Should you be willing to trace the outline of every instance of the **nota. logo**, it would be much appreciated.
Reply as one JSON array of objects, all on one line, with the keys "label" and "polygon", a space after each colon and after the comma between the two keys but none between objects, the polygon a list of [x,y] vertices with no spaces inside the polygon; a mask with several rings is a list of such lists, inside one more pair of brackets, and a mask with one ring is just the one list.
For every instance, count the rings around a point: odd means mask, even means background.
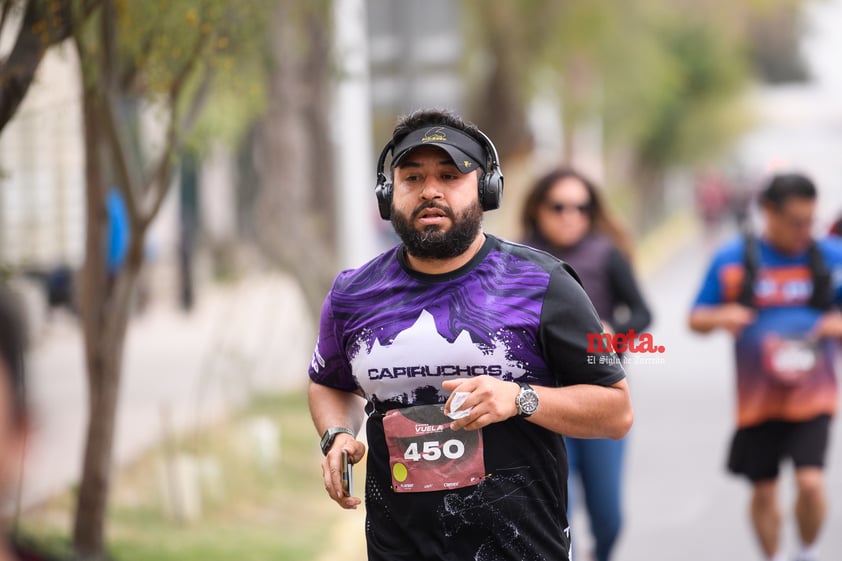
[{"label": "nota. logo", "polygon": [[662,345],[655,345],[652,334],[647,332],[638,334],[632,328],[626,333],[621,333],[611,334],[604,332],[587,334],[587,353],[624,353],[628,352],[635,353],[664,353],[666,348]]}]

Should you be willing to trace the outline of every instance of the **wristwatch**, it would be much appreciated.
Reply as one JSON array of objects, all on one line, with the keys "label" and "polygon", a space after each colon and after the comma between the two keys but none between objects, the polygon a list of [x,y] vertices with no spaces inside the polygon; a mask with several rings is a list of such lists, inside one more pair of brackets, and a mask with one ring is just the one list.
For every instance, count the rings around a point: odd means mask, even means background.
[{"label": "wristwatch", "polygon": [[321,439],[320,444],[321,450],[325,456],[331,447],[337,434],[344,433],[348,434],[354,437],[354,432],[345,427],[331,427],[325,431]]},{"label": "wristwatch", "polygon": [[520,387],[520,391],[516,399],[516,403],[518,411],[518,416],[523,417],[529,417],[537,411],[539,404],[539,398],[537,393],[525,382],[515,381]]}]

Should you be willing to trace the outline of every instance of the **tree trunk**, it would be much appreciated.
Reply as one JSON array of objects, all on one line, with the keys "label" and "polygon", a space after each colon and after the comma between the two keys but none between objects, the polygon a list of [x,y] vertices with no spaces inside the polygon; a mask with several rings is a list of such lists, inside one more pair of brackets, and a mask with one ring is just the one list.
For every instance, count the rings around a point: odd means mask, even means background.
[{"label": "tree trunk", "polygon": [[105,149],[99,101],[96,91],[88,87],[83,94],[83,111],[85,148],[87,219],[86,230],[86,255],[81,274],[80,309],[84,340],[88,387],[88,420],[82,474],[76,510],[73,544],[80,560],[99,560],[105,558],[105,522],[111,478],[111,468],[123,351],[131,304],[131,295],[142,259],[142,234],[133,231],[126,262],[117,275],[109,277],[106,263],[106,249],[108,230],[108,218],[105,204],[106,196]]},{"label": "tree trunk", "polygon": [[494,142],[501,160],[505,162],[512,157],[530,153],[533,147],[533,139],[527,125],[528,121],[525,109],[525,103],[519,91],[519,86],[512,83],[510,65],[516,63],[510,62],[503,39],[491,43],[490,47],[494,55],[494,66],[482,91],[487,92],[481,98],[481,105],[478,109],[477,123]]},{"label": "tree trunk", "polygon": [[[296,21],[294,8],[288,0],[281,0],[275,4],[273,16],[273,47],[275,66],[269,78],[269,99],[273,100],[259,133],[256,147],[260,185],[255,215],[257,239],[263,251],[277,264],[294,275],[301,286],[310,309],[317,315],[336,270],[336,251],[331,225],[336,221],[332,206],[317,198],[325,186],[316,187],[317,182],[330,181],[330,158],[324,159],[330,150],[325,131],[317,129],[327,126],[325,120],[314,116],[319,101],[313,95],[314,78],[307,68],[308,59],[307,50],[316,48],[308,37],[307,27]],[[312,53],[309,60],[320,60],[320,54]]]},{"label": "tree trunk", "polygon": [[335,184],[335,161],[330,134],[330,127],[332,123],[332,110],[331,97],[333,73],[331,51],[333,39],[327,19],[330,9],[320,13],[314,10],[307,15],[308,36],[310,44],[302,69],[308,93],[304,101],[309,100],[305,108],[310,151],[316,156],[310,158],[312,189],[309,189],[308,212],[319,217],[318,233],[325,242],[336,239],[337,232]]},{"label": "tree trunk", "polygon": [[477,101],[476,113],[478,117],[475,122],[493,141],[502,162],[532,153],[533,148],[533,138],[528,126],[528,120],[526,112],[524,77],[519,67],[522,63],[512,51],[508,36],[512,17],[517,17],[509,3],[497,2],[488,2],[482,13],[485,19],[487,47],[491,55],[491,69],[479,91],[482,92]]},{"label": "tree trunk", "polygon": [[[87,202],[86,255],[81,274],[80,304],[88,380],[88,424],[83,467],[75,518],[74,541],[77,557],[83,560],[105,559],[105,531],[124,347],[132,305],[134,288],[143,265],[143,252],[146,230],[160,209],[169,187],[174,156],[179,151],[184,132],[189,129],[207,90],[202,85],[191,99],[186,98],[184,87],[201,58],[205,39],[197,38],[194,50],[172,78],[167,99],[162,102],[168,107],[169,118],[159,160],[144,173],[131,173],[145,167],[133,149],[125,122],[116,117],[116,104],[128,95],[127,86],[118,79],[125,70],[119,63],[117,1],[99,0],[99,34],[88,44],[80,27],[74,35],[81,66],[86,168],[86,198]],[[109,233],[106,200],[108,186],[118,185],[125,203],[130,225],[128,252],[114,272],[108,270],[106,254]],[[186,107],[183,119],[178,107]]]},{"label": "tree trunk", "polygon": [[665,211],[664,201],[665,191],[665,171],[638,161],[633,164],[632,176],[633,184],[638,195],[636,201],[637,230],[639,235],[645,233],[652,229],[664,217]]}]

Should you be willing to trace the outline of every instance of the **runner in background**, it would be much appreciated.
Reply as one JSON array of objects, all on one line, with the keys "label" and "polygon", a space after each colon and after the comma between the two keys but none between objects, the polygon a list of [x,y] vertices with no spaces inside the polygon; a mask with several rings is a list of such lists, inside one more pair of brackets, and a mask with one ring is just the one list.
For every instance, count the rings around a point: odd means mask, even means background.
[{"label": "runner in background", "polygon": [[[536,181],[528,195],[523,208],[522,221],[526,244],[548,252],[573,266],[608,333],[627,333],[632,330],[639,333],[650,324],[651,314],[643,298],[630,264],[631,256],[630,238],[607,210],[595,185],[583,175],[570,168],[561,168],[547,174]],[[580,482],[595,544],[595,556],[598,561],[608,561],[622,527],[622,473],[627,440],[567,438],[570,498],[576,497],[576,482]],[[572,509],[577,501],[570,501]]]},{"label": "runner in background", "polygon": [[816,561],[816,545],[827,508],[824,478],[824,467],[830,422],[837,408],[837,386],[833,358],[842,334],[842,243],[831,238],[815,241],[811,234],[815,215],[817,192],[811,180],[801,174],[782,174],[773,176],[759,196],[764,220],[762,235],[744,235],[724,245],[714,257],[689,317],[690,328],[703,334],[721,328],[734,335],[737,371],[737,426],[730,449],[728,469],[735,474],[745,477],[752,484],[751,518],[762,551],[769,560],[782,561],[788,558],[780,550],[782,514],[778,499],[778,474],[782,461],[793,461],[798,492],[794,512],[802,545],[796,561]]},{"label": "runner in background", "polygon": [[719,171],[708,169],[697,173],[695,191],[696,201],[704,226],[706,238],[712,240],[718,234],[731,205],[732,190],[730,185]]}]

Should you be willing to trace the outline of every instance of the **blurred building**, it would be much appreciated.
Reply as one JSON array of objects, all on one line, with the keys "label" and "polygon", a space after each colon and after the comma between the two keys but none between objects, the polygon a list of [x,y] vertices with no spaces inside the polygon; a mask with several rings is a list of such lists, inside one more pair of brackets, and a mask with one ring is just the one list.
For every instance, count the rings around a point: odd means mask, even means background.
[{"label": "blurred building", "polygon": [[77,63],[75,51],[68,44],[52,50],[42,63],[34,83],[15,116],[7,125],[0,136],[0,264],[26,270],[43,270],[60,265],[78,267],[83,259],[85,207],[84,190],[84,148],[79,90],[77,83]]},{"label": "blurred building", "polygon": [[[56,305],[72,299],[72,279],[84,261],[86,207],[84,145],[78,59],[70,42],[49,49],[38,69],[35,80],[17,112],[0,134],[0,268],[10,272],[42,301],[30,306],[36,315],[52,299]],[[183,276],[181,270],[186,239],[192,244],[200,232],[214,246],[224,245],[235,236],[235,203],[232,158],[224,148],[215,148],[195,168],[187,181],[177,177],[163,206],[147,234],[146,255],[149,267],[144,280],[152,298],[176,303],[181,300]],[[140,120],[145,138],[155,138],[164,132],[151,108],[139,108]],[[199,266],[199,276],[208,274],[209,266]],[[33,317],[30,322],[37,327],[43,318]],[[1,45],[0,53],[7,52],[9,45]]]},{"label": "blurred building", "polygon": [[[387,138],[397,116],[421,107],[447,107],[462,113],[465,109],[466,87],[460,68],[465,48],[461,4],[446,0],[432,0],[421,2],[410,0],[368,0],[367,7],[371,85],[371,101],[374,115],[376,140]],[[417,25],[422,20],[425,25]]]},{"label": "blurred building", "polygon": [[[77,57],[70,43],[49,50],[21,107],[0,138],[0,264],[14,271],[26,271],[42,277],[59,268],[77,271],[84,260],[85,211],[84,147]],[[460,5],[446,0],[433,0],[423,3],[406,0],[368,0],[365,4],[369,40],[370,92],[375,150],[388,135],[396,117],[417,107],[435,106],[464,111],[466,88],[459,71],[464,45]],[[170,194],[148,235],[147,248],[152,298],[179,300],[183,290],[185,258],[190,263],[207,248],[229,248],[237,236],[236,164],[230,151],[219,146],[196,162],[183,163]],[[153,116],[140,108],[143,135],[156,136],[161,132]],[[209,273],[210,266],[200,266],[199,278]],[[6,52],[11,45],[2,45],[0,52]]]}]

